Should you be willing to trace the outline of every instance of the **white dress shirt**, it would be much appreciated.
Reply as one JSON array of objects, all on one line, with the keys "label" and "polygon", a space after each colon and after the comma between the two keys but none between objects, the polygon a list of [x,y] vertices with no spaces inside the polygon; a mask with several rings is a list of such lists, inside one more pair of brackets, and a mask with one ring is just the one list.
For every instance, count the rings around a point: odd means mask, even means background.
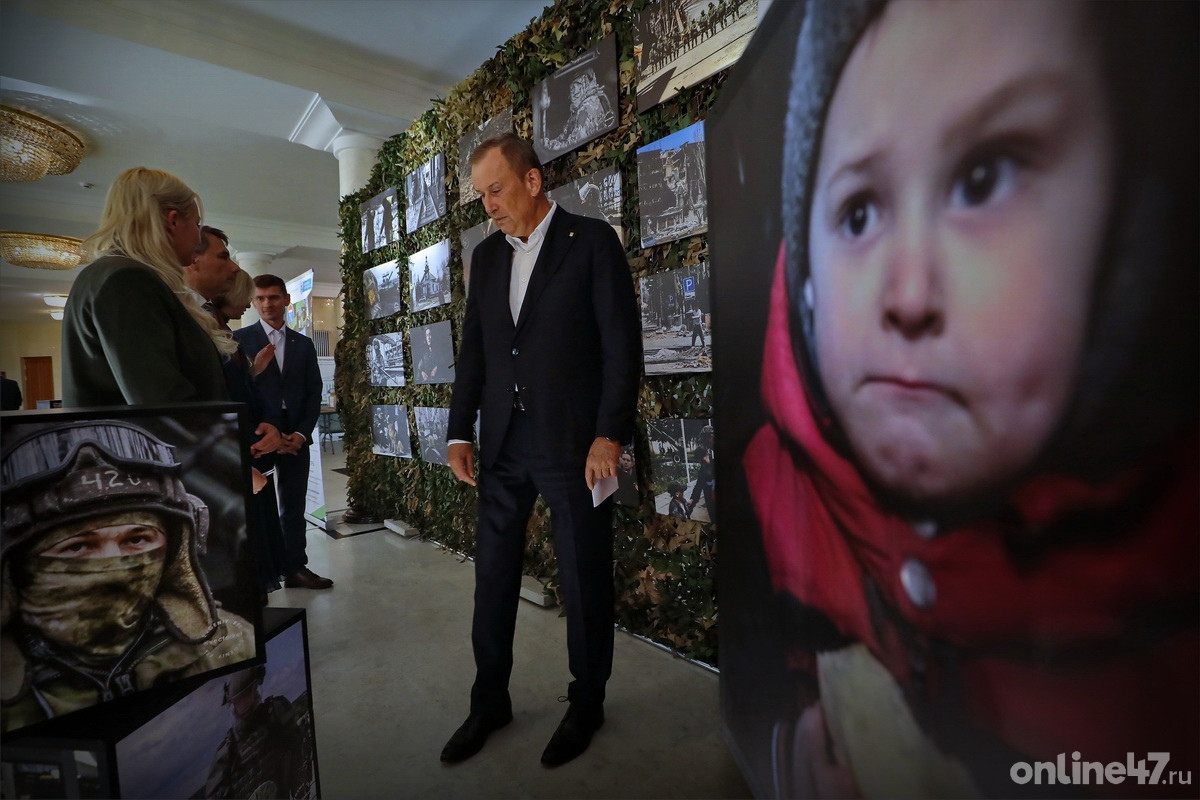
[{"label": "white dress shirt", "polygon": [[557,207],[556,203],[552,202],[549,210],[544,218],[530,234],[524,242],[519,238],[506,235],[506,239],[514,250],[509,291],[509,303],[514,325],[518,320],[529,280],[540,252],[551,219]]}]

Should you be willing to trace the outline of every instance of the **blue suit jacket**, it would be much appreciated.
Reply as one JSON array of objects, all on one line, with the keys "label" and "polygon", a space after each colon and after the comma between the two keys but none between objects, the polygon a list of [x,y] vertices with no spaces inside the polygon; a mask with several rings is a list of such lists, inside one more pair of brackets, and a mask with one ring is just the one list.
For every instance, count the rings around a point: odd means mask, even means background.
[{"label": "blue suit jacket", "polygon": [[[312,434],[319,419],[322,383],[314,345],[311,339],[285,326],[284,366],[281,372],[274,358],[255,380],[268,410],[285,423],[279,427],[283,433],[299,432],[305,435],[308,445],[313,443]],[[258,321],[233,333],[250,360],[270,342]]]}]

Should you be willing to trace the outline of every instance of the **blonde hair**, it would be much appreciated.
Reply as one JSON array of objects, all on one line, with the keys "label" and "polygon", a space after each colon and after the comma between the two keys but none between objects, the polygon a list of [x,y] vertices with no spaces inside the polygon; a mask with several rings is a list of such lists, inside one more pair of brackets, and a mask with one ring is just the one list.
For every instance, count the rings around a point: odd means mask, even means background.
[{"label": "blonde hair", "polygon": [[100,228],[83,242],[83,248],[90,260],[105,255],[120,255],[136,260],[152,270],[168,287],[192,317],[209,335],[220,353],[229,354],[236,350],[236,344],[217,324],[215,318],[203,309],[185,282],[183,269],[163,223],[167,212],[174,210],[184,215],[194,206],[200,216],[202,209],[199,196],[177,177],[163,171],[134,166],[117,176],[108,192]]},{"label": "blonde hair", "polygon": [[249,274],[240,268],[235,274],[230,289],[212,299],[213,306],[218,310],[229,303],[242,306],[248,305],[253,299],[255,287],[253,280]]}]

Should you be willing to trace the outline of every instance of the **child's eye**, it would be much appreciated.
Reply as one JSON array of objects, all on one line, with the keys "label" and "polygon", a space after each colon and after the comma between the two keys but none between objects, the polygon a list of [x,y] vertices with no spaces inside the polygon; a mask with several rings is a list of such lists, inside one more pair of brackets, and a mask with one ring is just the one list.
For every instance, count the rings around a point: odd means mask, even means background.
[{"label": "child's eye", "polygon": [[967,161],[955,180],[951,189],[951,204],[958,207],[976,207],[1005,197],[1014,188],[1017,175],[1018,163],[1013,156],[992,153],[972,158]]},{"label": "child's eye", "polygon": [[838,218],[838,227],[841,232],[851,238],[858,238],[862,236],[874,225],[878,217],[878,210],[876,205],[867,194],[859,194],[850,198],[843,206]]}]

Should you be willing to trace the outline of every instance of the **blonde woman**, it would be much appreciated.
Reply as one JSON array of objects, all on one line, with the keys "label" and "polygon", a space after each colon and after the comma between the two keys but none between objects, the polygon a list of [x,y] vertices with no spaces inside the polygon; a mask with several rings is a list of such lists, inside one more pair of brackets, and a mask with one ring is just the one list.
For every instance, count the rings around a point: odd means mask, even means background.
[{"label": "blonde woman", "polygon": [[168,173],[139,166],[119,174],[109,191],[100,229],[83,243],[93,261],[76,277],[63,317],[64,406],[168,403],[228,399],[221,361],[237,346],[198,303],[184,282],[183,266],[191,264],[201,236],[201,200],[185,183]]}]

